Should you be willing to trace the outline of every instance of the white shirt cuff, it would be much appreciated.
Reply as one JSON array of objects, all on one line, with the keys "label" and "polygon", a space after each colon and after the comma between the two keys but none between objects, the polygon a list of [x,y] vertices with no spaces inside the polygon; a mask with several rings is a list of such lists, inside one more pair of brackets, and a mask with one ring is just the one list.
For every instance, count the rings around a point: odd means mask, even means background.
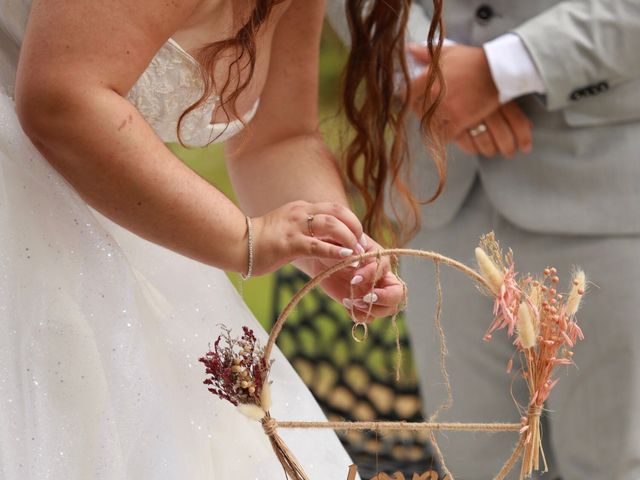
[{"label": "white shirt cuff", "polygon": [[[417,60],[412,54],[407,54],[406,58],[407,62],[408,71],[410,79],[414,79],[424,73],[427,69],[429,65]],[[458,43],[445,37],[443,41],[443,47],[452,46]],[[427,40],[420,43],[425,47],[427,47]]]},{"label": "white shirt cuff", "polygon": [[513,33],[508,33],[488,42],[483,45],[494,82],[498,90],[500,103],[504,104],[513,99],[528,94],[535,93],[544,94],[546,90],[543,80],[535,65],[531,56],[519,36]]}]

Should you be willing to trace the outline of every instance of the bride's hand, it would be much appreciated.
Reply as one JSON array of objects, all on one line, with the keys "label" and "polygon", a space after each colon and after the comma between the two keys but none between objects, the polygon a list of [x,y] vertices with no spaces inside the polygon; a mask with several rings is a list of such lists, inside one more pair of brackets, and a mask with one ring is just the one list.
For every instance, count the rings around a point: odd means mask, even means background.
[{"label": "bride's hand", "polygon": [[[254,261],[253,272],[257,275],[273,271],[285,264],[293,261],[307,273],[313,276],[352,255],[382,249],[380,245],[364,234],[360,221],[352,211],[342,205],[334,203],[312,203],[296,200],[253,220],[254,234]],[[379,267],[375,258],[370,258],[357,267],[349,267],[337,272],[322,282],[321,286],[327,294],[345,306],[355,321],[369,321],[394,314],[403,298],[404,292],[402,283],[391,271],[389,257],[381,257]]]},{"label": "bride's hand", "polygon": [[253,273],[259,275],[273,271],[285,264],[295,260],[308,259],[323,259],[334,263],[355,254],[365,252],[359,241],[363,234],[362,226],[356,215],[347,208],[337,203],[311,203],[303,201],[294,201],[286,204],[262,216],[252,219],[254,234],[254,258]]},{"label": "bride's hand", "polygon": [[[390,258],[386,256],[380,258],[379,266],[375,257],[366,259],[363,263],[355,267],[350,267],[340,270],[320,284],[327,294],[344,305],[355,322],[370,322],[377,318],[387,317],[396,313],[404,297],[404,287],[402,282],[391,270]],[[315,259],[309,264],[308,273],[316,275],[336,262],[324,259]],[[369,237],[365,235],[362,239],[365,246],[365,251],[368,252],[382,249],[383,248]]]}]

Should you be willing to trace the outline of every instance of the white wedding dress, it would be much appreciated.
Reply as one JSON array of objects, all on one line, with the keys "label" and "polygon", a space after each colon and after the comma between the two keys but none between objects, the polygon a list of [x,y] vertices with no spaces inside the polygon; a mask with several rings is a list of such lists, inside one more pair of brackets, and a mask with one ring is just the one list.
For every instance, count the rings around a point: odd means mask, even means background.
[{"label": "white wedding dress", "polygon": [[[124,479],[157,480],[284,479],[283,472],[260,425],[242,416],[235,408],[206,391],[204,367],[198,361],[225,323],[239,334],[243,324],[255,330],[264,342],[266,335],[229,282],[224,273],[139,238],[93,211],[35,149],[18,124],[11,94],[18,53],[30,7],[28,0],[0,0],[0,110],[0,480],[117,480]],[[199,86],[192,59],[172,40],[163,46],[128,96],[164,141],[174,141],[177,117],[199,93]],[[345,479],[350,461],[333,431],[284,431],[280,432],[313,480]],[[309,391],[282,355],[277,351],[271,375],[275,419],[325,419]],[[209,126],[215,98],[194,114],[184,123],[184,140],[201,146],[224,130],[224,125]],[[242,127],[235,121],[221,135],[226,138]]]}]

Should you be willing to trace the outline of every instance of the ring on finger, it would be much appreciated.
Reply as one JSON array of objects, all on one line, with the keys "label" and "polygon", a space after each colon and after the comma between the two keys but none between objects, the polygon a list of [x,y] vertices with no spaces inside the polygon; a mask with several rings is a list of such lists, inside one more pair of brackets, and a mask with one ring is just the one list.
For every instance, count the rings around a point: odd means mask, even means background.
[{"label": "ring on finger", "polygon": [[476,137],[481,134],[486,132],[488,129],[487,125],[484,123],[480,123],[480,124],[473,128],[469,130],[469,133],[471,137]]},{"label": "ring on finger", "polygon": [[307,215],[307,224],[309,236],[314,237],[315,237],[315,235],[312,227],[312,223],[314,219],[314,215]]}]

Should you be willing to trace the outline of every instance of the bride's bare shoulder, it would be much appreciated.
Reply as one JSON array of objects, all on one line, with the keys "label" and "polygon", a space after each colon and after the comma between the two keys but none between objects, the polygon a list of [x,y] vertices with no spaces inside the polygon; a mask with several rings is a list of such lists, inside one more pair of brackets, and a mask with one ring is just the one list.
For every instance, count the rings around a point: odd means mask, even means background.
[{"label": "bride's bare shoulder", "polygon": [[49,80],[63,82],[68,79],[79,85],[86,79],[96,78],[115,90],[125,92],[130,88],[144,70],[149,61],[173,33],[183,27],[205,0],[114,0],[107,2],[98,2],[82,0],[33,0],[26,33],[21,52],[20,82],[22,87],[36,88]]}]

